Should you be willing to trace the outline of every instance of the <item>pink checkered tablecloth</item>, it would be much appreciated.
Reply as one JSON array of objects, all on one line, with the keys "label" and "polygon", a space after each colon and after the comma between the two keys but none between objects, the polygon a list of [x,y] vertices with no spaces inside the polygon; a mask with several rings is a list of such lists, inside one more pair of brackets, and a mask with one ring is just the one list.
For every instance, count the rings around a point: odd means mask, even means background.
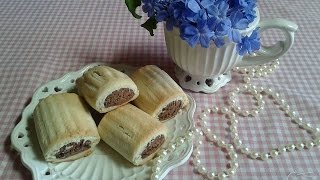
[{"label": "pink checkered tablecloth", "polygon": [[[94,0],[23,0],[0,0],[0,142],[0,179],[32,179],[31,173],[22,165],[19,154],[11,149],[10,134],[15,126],[20,120],[22,111],[29,101],[36,88],[42,84],[58,78],[69,71],[75,71],[92,62],[115,63],[123,63],[135,66],[140,66],[148,64],[156,64],[165,70],[173,76],[173,64],[167,54],[162,25],[158,26],[154,37],[150,37],[147,31],[140,27],[142,20],[135,20],[127,10],[123,0],[98,1]],[[294,45],[288,53],[280,59],[280,67],[272,74],[264,78],[253,80],[254,84],[272,88],[282,94],[291,106],[304,120],[320,128],[320,75],[320,17],[319,13],[320,1],[316,0],[259,0],[259,7],[262,19],[273,17],[281,17],[296,22],[299,26]],[[320,148],[313,148],[309,150],[291,152],[267,161],[253,160],[239,154],[239,169],[232,179],[320,179]],[[282,111],[270,101],[266,99],[265,111],[256,118],[239,118],[239,134],[244,144],[258,151],[267,151],[272,147],[310,139],[309,135],[290,122],[289,118],[283,115]],[[242,84],[241,75],[233,72],[233,79],[227,86],[212,94],[186,92],[196,100],[197,106],[195,117],[206,107],[219,106],[226,106],[226,101],[229,91]],[[225,153],[204,140],[204,145],[200,148],[202,152],[201,158],[209,169],[214,169],[218,171],[225,168],[226,164]],[[203,179],[199,175],[193,172],[193,167],[188,162],[171,171],[164,179]],[[228,125],[225,119],[219,116],[214,116],[210,122],[210,127],[229,142],[230,137],[226,129]],[[281,34],[274,34],[278,31],[271,31],[263,36],[264,42],[271,43],[282,38]],[[250,99],[240,95],[239,100],[242,107],[249,108],[253,105]]]}]

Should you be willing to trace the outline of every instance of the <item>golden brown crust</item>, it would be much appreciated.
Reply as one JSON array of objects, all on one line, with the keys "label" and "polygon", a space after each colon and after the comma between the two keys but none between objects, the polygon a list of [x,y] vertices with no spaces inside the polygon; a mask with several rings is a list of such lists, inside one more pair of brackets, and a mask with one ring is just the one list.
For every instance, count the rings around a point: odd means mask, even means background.
[{"label": "golden brown crust", "polygon": [[141,156],[142,152],[150,141],[160,135],[162,135],[166,138],[167,133],[167,129],[165,125],[141,110],[131,104],[127,104],[116,109],[106,114],[103,118],[98,126],[98,130],[102,140],[105,142],[118,152],[124,157],[131,162],[136,165],[142,164],[146,162],[153,157],[156,151],[148,156],[147,158],[142,159]]},{"label": "golden brown crust", "polygon": [[[97,66],[90,69],[84,73],[82,77],[78,78],[76,81],[76,86],[80,95],[84,97],[88,104],[96,110],[101,113],[105,113],[110,111],[135,99],[139,94],[138,88],[132,80],[125,74],[117,70],[107,66]],[[132,91],[134,95],[127,98],[127,100],[122,102],[117,105],[114,105],[110,107],[105,107],[105,101],[108,96],[120,89],[128,89]]]},{"label": "golden brown crust", "polygon": [[[100,137],[98,133],[97,128],[93,119],[86,105],[82,99],[77,95],[73,93],[62,93],[58,94],[55,94],[41,100],[35,109],[34,114],[34,119],[35,127],[39,143],[44,156],[47,161],[55,162],[66,161],[75,158],[73,157],[62,159],[58,159],[55,155],[63,145],[67,144],[71,142],[78,142],[82,139],[92,141],[91,150],[100,141]],[[83,152],[76,156],[75,157],[80,157],[87,154]]]},{"label": "golden brown crust", "polygon": [[137,70],[130,76],[137,86],[140,92],[139,97],[134,100],[133,103],[134,104],[141,109],[154,117],[158,118],[159,114],[161,114],[162,110],[166,107],[171,103],[175,101],[181,100],[182,104],[181,108],[185,107],[188,103],[188,99],[185,93],[175,81],[164,71],[154,65],[147,65]]}]

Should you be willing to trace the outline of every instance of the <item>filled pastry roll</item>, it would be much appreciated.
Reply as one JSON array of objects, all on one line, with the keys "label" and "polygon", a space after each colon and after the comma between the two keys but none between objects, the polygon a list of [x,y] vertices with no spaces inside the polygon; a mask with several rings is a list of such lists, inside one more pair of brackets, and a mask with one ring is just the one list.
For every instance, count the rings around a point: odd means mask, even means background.
[{"label": "filled pastry roll", "polygon": [[107,66],[97,66],[90,69],[86,72],[76,81],[76,86],[80,95],[84,97],[88,104],[96,110],[101,113],[105,113],[112,110],[133,100],[139,95],[138,89],[134,82],[125,74],[117,70]]},{"label": "filled pastry roll", "polygon": [[119,153],[125,158],[129,161],[135,165],[140,165],[145,163],[153,157],[160,148],[165,141],[167,136],[167,128],[165,125],[138,108],[131,104],[127,104],[107,113],[104,117],[103,117],[98,126],[98,130],[102,140]]},{"label": "filled pastry roll", "polygon": [[34,110],[34,124],[40,147],[43,153],[45,160],[51,162],[58,162],[74,160],[88,155],[92,152],[95,146],[99,143],[100,139],[96,125],[84,101],[77,95],[73,93],[62,93],[58,94],[55,94],[41,100]]},{"label": "filled pastry roll", "polygon": [[164,71],[154,65],[147,65],[135,71],[131,76],[132,80],[134,81],[138,88],[140,93],[139,97],[133,101],[135,105],[147,113],[161,121],[171,119],[176,116],[180,109],[184,108],[188,103],[188,99],[186,95],[177,83]]}]

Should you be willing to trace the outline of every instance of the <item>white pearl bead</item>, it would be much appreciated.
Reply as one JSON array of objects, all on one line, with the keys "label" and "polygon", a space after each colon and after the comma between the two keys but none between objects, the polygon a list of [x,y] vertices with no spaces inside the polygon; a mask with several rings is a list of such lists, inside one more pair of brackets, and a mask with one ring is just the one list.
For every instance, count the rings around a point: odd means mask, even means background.
[{"label": "white pearl bead", "polygon": [[215,178],[216,174],[214,172],[211,172],[207,173],[207,178],[211,180],[213,180]]},{"label": "white pearl bead", "polygon": [[231,136],[234,140],[235,139],[239,138],[239,136],[237,132],[231,132]]},{"label": "white pearl bead", "polygon": [[259,153],[255,152],[254,152],[250,154],[250,157],[254,159],[258,158],[259,157]]},{"label": "white pearl bead", "polygon": [[230,131],[233,132],[237,132],[237,128],[233,123],[230,127]]},{"label": "white pearl bead", "polygon": [[234,144],[236,147],[240,147],[242,145],[242,141],[239,139],[235,140],[234,139]]},{"label": "white pearl bead", "polygon": [[205,134],[207,134],[211,133],[211,129],[209,128],[207,128],[203,130]]},{"label": "white pearl bead", "polygon": [[276,99],[280,97],[280,94],[278,93],[274,93],[272,97]]},{"label": "white pearl bead", "polygon": [[231,168],[238,168],[239,166],[240,165],[236,162],[231,162],[230,165]]},{"label": "white pearl bead", "polygon": [[[279,102],[279,104],[283,106],[286,105],[286,101],[284,99],[280,99]],[[287,106],[284,108],[288,109],[289,108],[290,110],[290,106]]]},{"label": "white pearl bead", "polygon": [[152,171],[156,173],[157,173],[162,169],[160,167],[154,166],[153,165]]},{"label": "white pearl bead", "polygon": [[197,145],[202,145],[203,143],[200,139],[197,143]]},{"label": "white pearl bead", "polygon": [[297,150],[301,150],[304,149],[305,146],[304,143],[298,143],[294,146],[296,146]]},{"label": "white pearl bead", "polygon": [[246,154],[248,154],[250,152],[249,148],[245,147],[244,147],[240,149],[241,153]]},{"label": "white pearl bead", "polygon": [[255,110],[254,109],[251,113],[252,116],[257,116],[259,113],[259,111]]},{"label": "white pearl bead", "polygon": [[249,81],[250,83],[251,79],[249,76],[245,76],[247,77],[244,77],[244,82],[248,83]]},{"label": "white pearl bead", "polygon": [[177,143],[179,144],[183,144],[185,141],[185,139],[181,137],[177,138]]},{"label": "white pearl bead", "polygon": [[[257,94],[255,96],[256,99],[259,101],[261,101],[261,104],[264,105],[265,103],[264,101],[262,102],[262,98],[264,97],[261,94]],[[259,105],[259,102],[258,102]],[[263,103],[263,104],[262,103]]]},{"label": "white pearl bead", "polygon": [[315,144],[311,141],[310,141],[306,143],[305,144],[306,148],[309,149],[313,147],[314,145]]},{"label": "white pearl bead", "polygon": [[292,111],[287,114],[291,117],[295,117],[296,116],[296,112],[294,111]]},{"label": "white pearl bead", "polygon": [[211,109],[209,108],[208,108],[203,112],[206,113],[210,113],[208,114],[212,113]]},{"label": "white pearl bead", "polygon": [[151,180],[158,180],[160,178],[159,175],[155,175],[157,174],[151,176]]},{"label": "white pearl bead", "polygon": [[236,116],[236,114],[235,113],[230,111],[228,115],[228,116],[230,119],[234,119]]},{"label": "white pearl bead", "polygon": [[261,77],[262,75],[262,73],[261,72],[257,72],[256,75],[256,77]]},{"label": "white pearl bead", "polygon": [[268,153],[262,153],[260,158],[263,160],[267,160],[269,157]]},{"label": "white pearl bead", "polygon": [[243,75],[244,74],[248,71],[247,70],[246,68],[242,68],[244,69],[240,69],[240,71]]},{"label": "white pearl bead", "polygon": [[187,138],[189,139],[193,137],[193,132],[192,131],[187,133]]},{"label": "white pearl bead", "polygon": [[219,179],[224,179],[228,176],[223,172],[221,173],[219,173],[218,176]]},{"label": "white pearl bead", "polygon": [[162,162],[162,160],[161,159],[157,159],[155,162],[155,164],[161,164]]},{"label": "white pearl bead", "polygon": [[222,109],[221,107],[221,112],[224,113],[224,114],[229,112],[229,109],[227,107],[223,107]]},{"label": "white pearl bead", "polygon": [[168,150],[162,150],[158,152],[160,153],[158,154],[165,156],[168,154],[167,151]]},{"label": "white pearl bead", "polygon": [[269,89],[266,90],[266,93],[271,94],[273,93],[273,90],[269,88]]},{"label": "white pearl bead", "polygon": [[294,118],[292,119],[293,123],[298,124],[302,123],[302,118]]},{"label": "white pearl bead", "polygon": [[214,107],[211,109],[213,113],[217,113],[219,110],[219,108],[218,107]]},{"label": "white pearl bead", "polygon": [[231,152],[230,151],[229,155],[231,159],[237,159],[238,157],[237,153]]},{"label": "white pearl bead", "polygon": [[200,115],[200,119],[205,119],[207,116],[207,114],[203,113],[201,114]]},{"label": "white pearl bead", "polygon": [[288,150],[287,149],[284,145],[283,147],[279,147],[278,150],[279,153],[284,153]]},{"label": "white pearl bead", "polygon": [[227,146],[226,145],[226,142],[222,140],[218,140],[217,142],[218,146],[223,147]]},{"label": "white pearl bead", "polygon": [[202,153],[198,150],[194,150],[192,154],[194,155],[192,156],[200,156],[200,153]]},{"label": "white pearl bead", "polygon": [[233,105],[236,104],[236,100],[232,99],[229,99],[228,103],[229,101],[229,105]]},{"label": "white pearl bead", "polygon": [[261,107],[258,107],[259,112],[260,111],[264,110],[264,106],[259,106]]},{"label": "white pearl bead", "polygon": [[289,144],[291,145],[287,145],[286,148],[289,152],[293,151],[295,149],[295,145],[293,144]]},{"label": "white pearl bead", "polygon": [[199,166],[198,168],[197,166],[197,171],[201,174],[205,174],[207,171],[205,167],[203,166]]},{"label": "white pearl bead", "polygon": [[305,129],[311,128],[312,127],[310,123],[306,123],[308,124],[304,124],[303,127]]},{"label": "white pearl bead", "polygon": [[239,106],[234,106],[233,108],[235,112],[239,112],[237,113],[241,112],[241,107]]},{"label": "white pearl bead", "polygon": [[171,144],[168,148],[169,151],[174,151],[176,149],[176,145],[175,144]]},{"label": "white pearl bead", "polygon": [[201,135],[201,129],[200,128],[196,128],[195,131],[197,134]]},{"label": "white pearl bead", "polygon": [[226,149],[229,151],[234,150],[234,146],[230,144],[228,144],[227,146],[226,144]]},{"label": "white pearl bead", "polygon": [[236,125],[239,121],[236,119],[231,119],[231,124]]},{"label": "white pearl bead", "polygon": [[273,158],[277,157],[279,154],[280,153],[276,150],[272,150],[270,153],[270,156]]},{"label": "white pearl bead", "polygon": [[197,166],[201,164],[201,160],[199,158],[195,157],[192,159],[192,164],[195,166]]},{"label": "white pearl bead", "polygon": [[264,87],[260,86],[256,88],[258,89],[257,90],[261,92],[262,91],[264,91]]},{"label": "white pearl bead", "polygon": [[256,96],[258,95],[258,91],[254,89],[253,88],[252,93],[255,97]]},{"label": "white pearl bead", "polygon": [[231,175],[235,174],[236,170],[235,172],[235,169],[229,169],[225,172],[229,175]]},{"label": "white pearl bead", "polygon": [[215,141],[213,142],[217,141],[218,137],[214,134],[210,134],[208,137],[208,139],[211,141]]},{"label": "white pearl bead", "polygon": [[250,113],[247,109],[246,111],[241,112],[241,115],[246,117],[250,115]]}]

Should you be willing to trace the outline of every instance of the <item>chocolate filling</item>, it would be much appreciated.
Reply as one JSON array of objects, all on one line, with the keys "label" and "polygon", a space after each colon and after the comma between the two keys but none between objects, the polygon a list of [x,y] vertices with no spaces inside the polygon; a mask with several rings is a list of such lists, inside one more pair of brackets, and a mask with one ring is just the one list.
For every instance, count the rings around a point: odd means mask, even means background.
[{"label": "chocolate filling", "polygon": [[142,151],[141,158],[143,159],[147,157],[153,153],[164,143],[165,139],[164,135],[160,135],[155,138],[156,139],[150,140],[152,141],[148,143],[147,146],[143,152]]},{"label": "chocolate filling", "polygon": [[179,111],[182,107],[182,101],[180,100],[176,101],[174,101],[170,103],[165,107],[161,110],[163,111],[158,115],[158,117],[160,121],[168,119],[174,117]]},{"label": "chocolate filling", "polygon": [[109,95],[107,97],[105,100],[104,105],[107,108],[113,106],[120,105],[130,100],[134,95],[134,93],[132,89],[126,88],[121,88],[121,89],[114,91]]},{"label": "chocolate filling", "polygon": [[67,144],[60,148],[58,153],[55,154],[56,158],[63,159],[67,158],[74,155],[84,151],[90,148],[91,142],[92,141],[88,140],[84,141],[84,139],[81,139],[80,142],[72,142]]}]

